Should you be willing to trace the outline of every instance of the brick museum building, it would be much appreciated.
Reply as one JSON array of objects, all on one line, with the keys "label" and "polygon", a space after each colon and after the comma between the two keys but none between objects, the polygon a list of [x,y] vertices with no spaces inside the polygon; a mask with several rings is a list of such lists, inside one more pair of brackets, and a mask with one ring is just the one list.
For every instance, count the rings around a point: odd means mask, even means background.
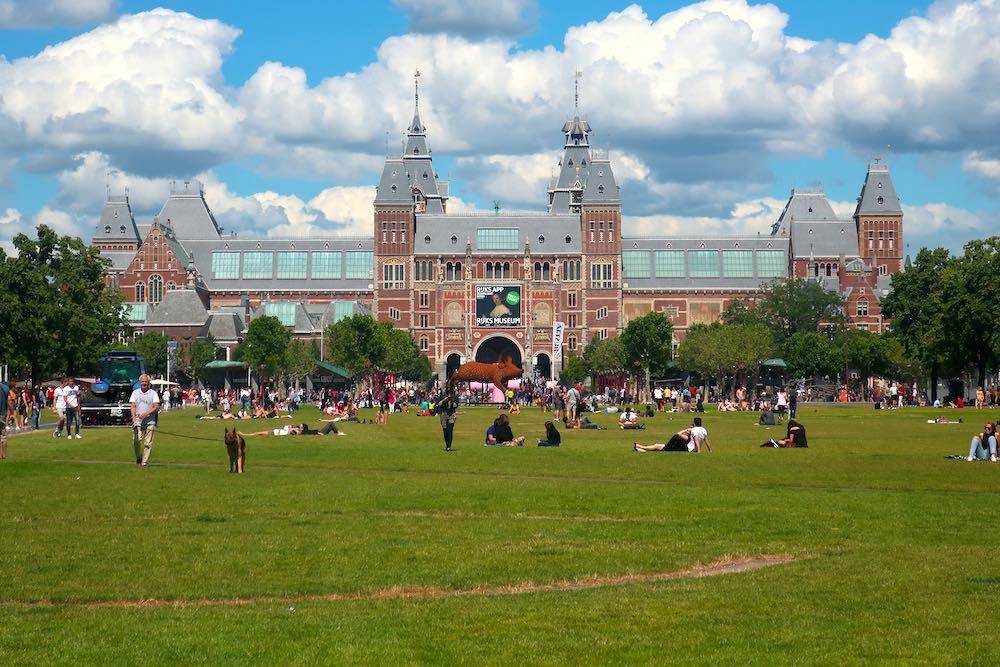
[{"label": "brick museum building", "polygon": [[[127,196],[109,196],[94,232],[93,243],[111,262],[111,280],[124,294],[135,331],[162,331],[182,344],[212,334],[224,359],[239,342],[250,320],[262,314],[276,315],[298,337],[321,341],[326,325],[361,311],[409,331],[442,379],[465,360],[492,361],[509,354],[530,374],[556,378],[564,353],[581,351],[590,339],[618,335],[629,320],[655,310],[666,313],[675,326],[675,345],[690,325],[718,321],[729,299],[752,297],[767,283],[792,277],[812,279],[846,297],[850,322],[861,329],[883,330],[879,301],[903,263],[903,214],[887,165],[875,159],[868,167],[852,218],[838,218],[822,190],[794,190],[772,228],[753,235],[706,238],[695,229],[682,236],[622,236],[622,194],[608,154],[590,147],[590,125],[576,114],[562,126],[562,149],[556,172],[534,213],[449,213],[449,184],[438,180],[426,130],[416,107],[401,155],[387,158],[373,196],[372,234],[364,237],[251,238],[220,228],[197,182],[174,186],[160,213],[146,224],[136,223]],[[559,322],[564,352],[553,355],[553,334]]]}]

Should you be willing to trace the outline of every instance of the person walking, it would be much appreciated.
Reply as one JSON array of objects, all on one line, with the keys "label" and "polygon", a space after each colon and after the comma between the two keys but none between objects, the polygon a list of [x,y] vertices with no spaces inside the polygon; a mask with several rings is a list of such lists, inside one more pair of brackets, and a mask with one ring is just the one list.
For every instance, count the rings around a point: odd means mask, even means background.
[{"label": "person walking", "polygon": [[453,389],[450,389],[436,402],[435,409],[440,419],[445,446],[445,451],[453,451],[452,445],[454,428],[457,416],[458,401]]},{"label": "person walking", "polygon": [[[54,437],[62,437],[62,432],[63,428],[66,424],[66,387],[69,382],[69,378],[63,378],[62,383],[54,390],[52,402],[53,410],[58,418],[57,424],[54,433]],[[69,431],[67,426],[67,435]]]},{"label": "person walking", "polygon": [[65,390],[65,398],[66,434],[68,438],[72,437],[71,430],[75,430],[75,438],[82,439],[80,432],[81,425],[80,404],[80,389],[74,378],[70,378],[69,383]]},{"label": "person walking", "polygon": [[140,388],[133,390],[130,398],[131,414],[133,425],[133,446],[137,464],[146,467],[149,461],[154,441],[154,435],[160,403],[158,393],[150,387],[150,377],[144,373],[140,378]]},{"label": "person walking", "polygon": [[31,416],[31,425],[32,429],[37,431],[40,426],[40,416],[45,400],[45,394],[43,388],[33,388],[33,398]]}]

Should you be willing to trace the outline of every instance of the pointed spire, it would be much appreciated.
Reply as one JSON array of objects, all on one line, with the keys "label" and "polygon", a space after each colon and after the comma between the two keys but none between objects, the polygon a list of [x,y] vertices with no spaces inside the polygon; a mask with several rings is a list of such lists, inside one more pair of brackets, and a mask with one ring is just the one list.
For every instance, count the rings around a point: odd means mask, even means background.
[{"label": "pointed spire", "polygon": [[419,68],[415,70],[414,77],[414,102],[415,102],[413,119],[408,129],[409,134],[423,134],[426,129],[421,122],[419,116],[419,78],[421,75]]}]

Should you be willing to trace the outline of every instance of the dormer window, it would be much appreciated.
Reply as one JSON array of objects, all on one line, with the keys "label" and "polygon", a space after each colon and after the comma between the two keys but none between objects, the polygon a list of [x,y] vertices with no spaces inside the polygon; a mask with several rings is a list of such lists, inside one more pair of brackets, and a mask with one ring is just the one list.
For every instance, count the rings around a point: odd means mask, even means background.
[{"label": "dormer window", "polygon": [[106,225],[108,226],[105,226],[105,232],[106,234],[110,234],[111,233],[111,229],[110,225]]},{"label": "dormer window", "polygon": [[121,227],[120,225],[120,233],[124,234],[126,232],[126,228],[123,224]]},{"label": "dormer window", "polygon": [[425,172],[422,174],[422,178],[425,180],[429,179],[428,178],[428,174],[429,173]]},{"label": "dormer window", "polygon": [[808,210],[809,213],[812,213],[813,212],[813,208],[811,207],[809,207]]},{"label": "dormer window", "polygon": [[413,151],[414,154],[419,154],[419,148],[415,147]]},{"label": "dormer window", "polygon": [[884,203],[884,199],[881,195],[877,198],[877,202],[879,205],[883,205]]},{"label": "dormer window", "polygon": [[543,244],[545,242],[545,238],[544,235],[539,235],[538,238],[538,242],[539,244]]},{"label": "dormer window", "polygon": [[571,236],[567,235],[565,238],[565,243],[567,244],[571,244],[572,241]]},{"label": "dormer window", "polygon": [[882,182],[877,182],[877,188],[881,189],[883,187]]},{"label": "dormer window", "polygon": [[458,237],[454,235],[452,235],[450,240],[453,245],[457,245],[458,239]]},{"label": "dormer window", "polygon": [[114,218],[118,218],[119,217],[119,213],[116,209],[116,211],[114,211],[113,216]]},{"label": "dormer window", "polygon": [[425,235],[424,240],[425,244],[429,244],[431,242],[431,238],[429,235]]},{"label": "dormer window", "polygon": [[397,191],[397,187],[395,184],[391,186],[391,190],[392,192],[396,192]]},{"label": "dormer window", "polygon": [[586,159],[582,160],[581,165],[585,167],[587,164]]},{"label": "dormer window", "polygon": [[604,189],[605,191],[604,185],[599,185],[598,188],[598,192],[602,194],[604,193]]},{"label": "dormer window", "polygon": [[568,166],[573,166],[574,164],[574,163],[571,157],[568,162]]}]

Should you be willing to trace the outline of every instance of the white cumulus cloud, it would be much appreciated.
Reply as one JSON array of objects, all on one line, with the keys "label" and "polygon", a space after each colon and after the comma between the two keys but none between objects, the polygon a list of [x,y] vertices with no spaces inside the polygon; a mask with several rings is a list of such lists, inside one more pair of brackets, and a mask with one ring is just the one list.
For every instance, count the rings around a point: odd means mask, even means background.
[{"label": "white cumulus cloud", "polygon": [[0,28],[42,28],[92,23],[105,20],[113,16],[119,4],[118,0],[0,0]]},{"label": "white cumulus cloud", "polygon": [[530,29],[538,13],[537,0],[493,0],[486,2],[479,0],[392,0],[395,4],[407,13],[412,31],[420,33],[449,32],[475,38],[490,35],[517,35]]}]

